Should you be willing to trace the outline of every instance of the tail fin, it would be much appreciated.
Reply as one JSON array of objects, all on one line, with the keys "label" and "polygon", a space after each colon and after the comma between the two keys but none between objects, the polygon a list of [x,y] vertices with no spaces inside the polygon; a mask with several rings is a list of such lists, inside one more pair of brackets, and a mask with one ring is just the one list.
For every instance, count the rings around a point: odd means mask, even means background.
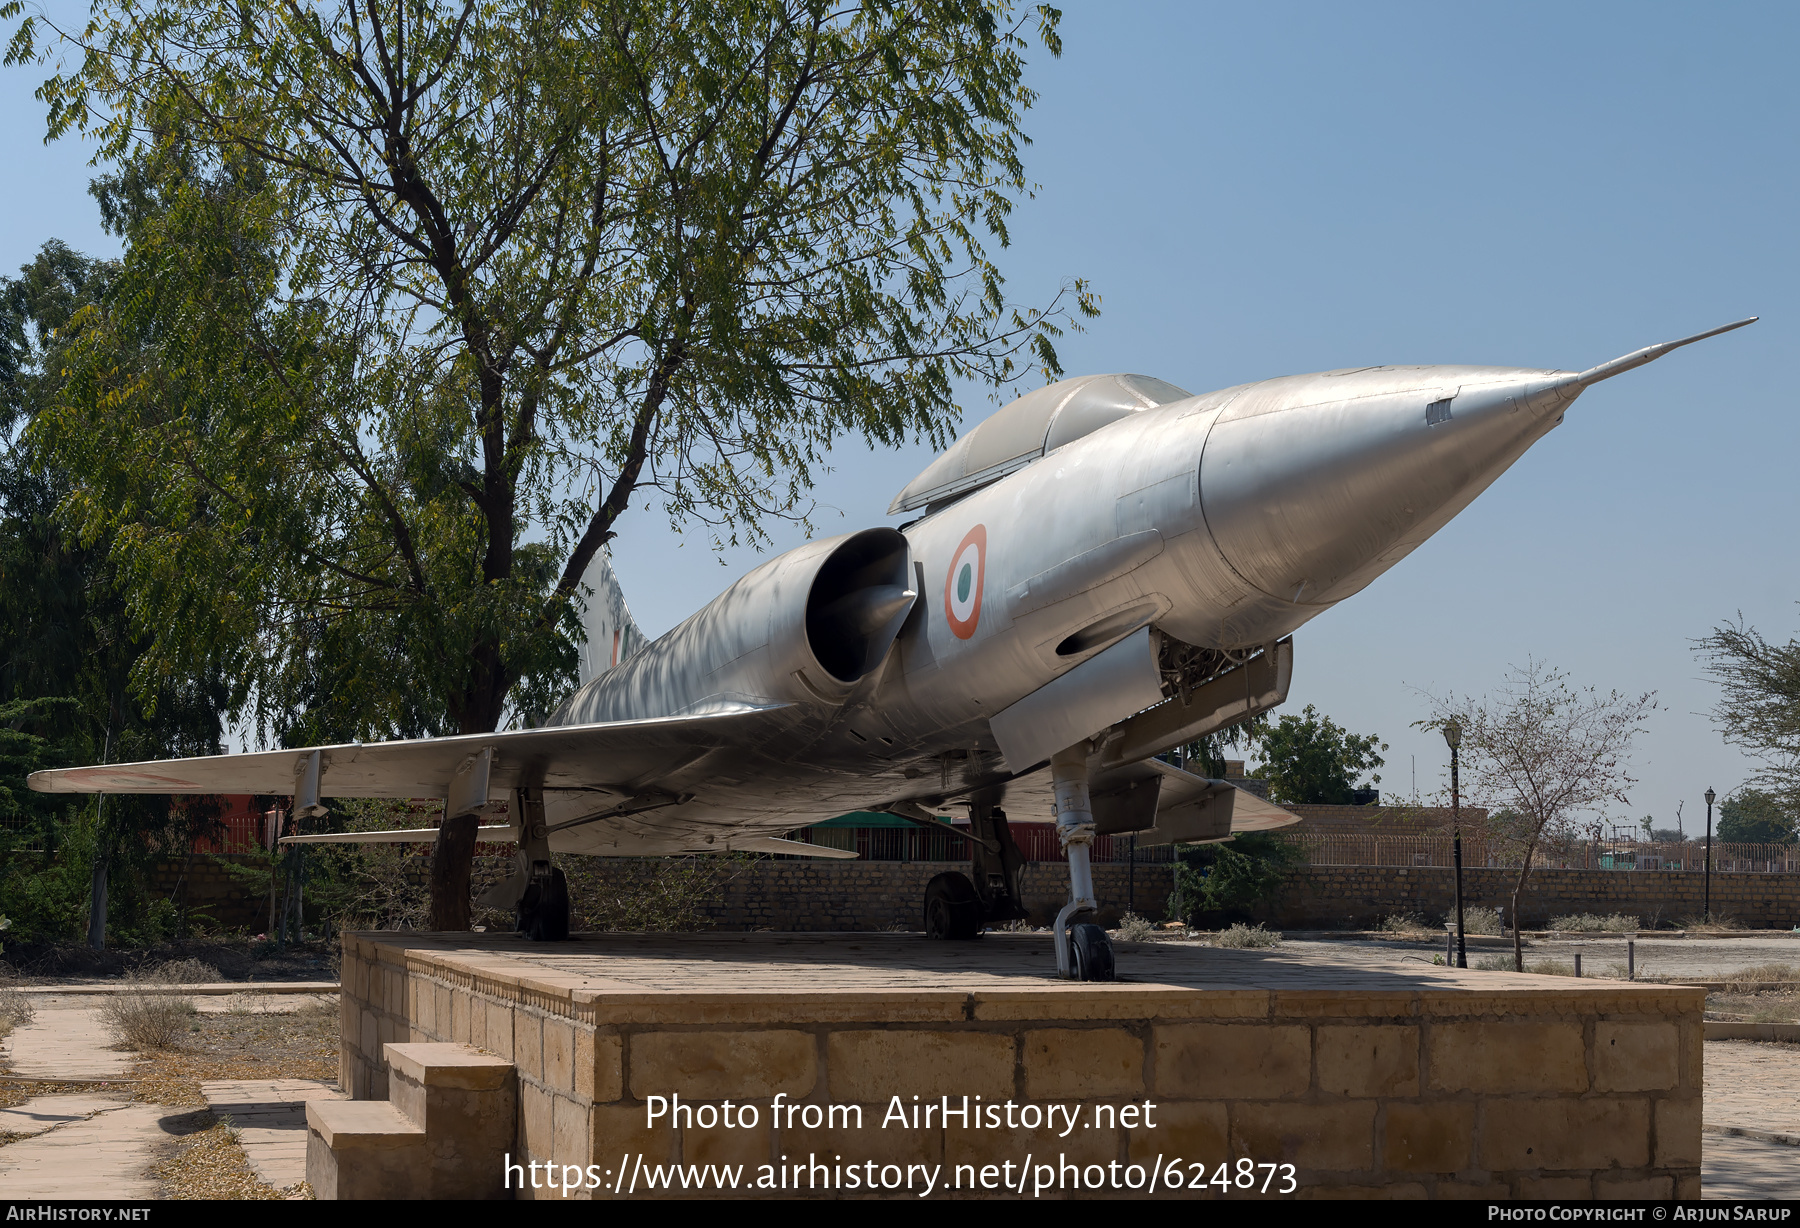
[{"label": "tail fin", "polygon": [[648,641],[632,617],[615,574],[611,568],[608,551],[602,547],[594,556],[583,576],[584,598],[583,626],[587,641],[582,645],[578,681],[583,685],[629,657]]}]

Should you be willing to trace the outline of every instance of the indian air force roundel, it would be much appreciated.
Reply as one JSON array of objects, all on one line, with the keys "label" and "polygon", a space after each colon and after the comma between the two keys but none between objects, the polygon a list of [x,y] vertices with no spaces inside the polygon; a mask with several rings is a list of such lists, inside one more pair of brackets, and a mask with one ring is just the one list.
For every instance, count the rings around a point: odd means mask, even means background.
[{"label": "indian air force roundel", "polygon": [[979,623],[985,574],[986,531],[984,525],[976,525],[969,531],[956,550],[945,582],[945,611],[950,628],[957,637],[966,640],[973,636]]}]

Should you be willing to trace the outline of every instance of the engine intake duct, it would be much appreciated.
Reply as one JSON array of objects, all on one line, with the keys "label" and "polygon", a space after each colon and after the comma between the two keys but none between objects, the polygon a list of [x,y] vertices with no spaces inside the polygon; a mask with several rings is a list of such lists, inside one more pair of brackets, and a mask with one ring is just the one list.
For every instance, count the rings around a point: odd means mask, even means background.
[{"label": "engine intake duct", "polygon": [[837,682],[849,684],[865,676],[880,665],[918,598],[908,584],[907,540],[896,530],[881,528],[855,533],[834,550],[818,571],[809,592],[806,611],[806,636],[815,659]]}]

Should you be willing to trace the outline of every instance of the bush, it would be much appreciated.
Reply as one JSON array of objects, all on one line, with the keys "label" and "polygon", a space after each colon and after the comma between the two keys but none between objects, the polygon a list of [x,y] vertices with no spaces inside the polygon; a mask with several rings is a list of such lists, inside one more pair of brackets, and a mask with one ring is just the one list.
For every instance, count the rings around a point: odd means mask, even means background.
[{"label": "bush", "polygon": [[1378,931],[1389,933],[1412,935],[1430,931],[1430,927],[1422,915],[1415,913],[1399,913],[1382,918],[1377,927]]},{"label": "bush", "polygon": [[1716,912],[1699,916],[1692,915],[1683,917],[1675,923],[1678,928],[1686,930],[1711,931],[1730,931],[1743,930],[1747,928],[1743,922],[1725,913]]},{"label": "bush", "polygon": [[1499,911],[1493,908],[1476,906],[1464,908],[1464,928],[1466,934],[1498,935],[1503,932]]},{"label": "bush", "polygon": [[1156,924],[1134,913],[1126,913],[1121,919],[1117,932],[1120,941],[1139,942],[1152,940],[1157,934]]},{"label": "bush", "polygon": [[1639,917],[1618,913],[1604,916],[1584,913],[1556,917],[1551,920],[1549,928],[1554,931],[1577,932],[1633,932],[1643,928]]},{"label": "bush", "polygon": [[0,1038],[4,1038],[16,1028],[30,1022],[35,1017],[35,1008],[28,996],[15,986],[0,985]]},{"label": "bush", "polygon": [[1181,847],[1174,873],[1174,888],[1169,899],[1168,914],[1193,925],[1200,914],[1239,910],[1271,895],[1280,886],[1288,866],[1299,860],[1299,851],[1285,840],[1265,833],[1243,833],[1231,841]]},{"label": "bush", "polygon": [[1729,974],[1730,989],[1735,992],[1743,992],[1763,984],[1792,982],[1800,979],[1800,967],[1779,963],[1765,963],[1744,968]]},{"label": "bush", "polygon": [[206,984],[226,980],[217,968],[196,958],[186,958],[180,960],[165,962],[158,969],[158,975],[169,984]]},{"label": "bush", "polygon": [[[1531,974],[1560,976],[1574,976],[1573,963],[1547,960],[1527,964],[1523,971]],[[1495,955],[1481,958],[1474,963],[1473,967],[1478,970],[1489,971],[1514,971],[1514,960],[1512,955]]]},{"label": "bush", "polygon": [[723,903],[726,885],[755,860],[737,853],[638,859],[633,880],[623,884],[603,871],[595,858],[557,855],[554,863],[564,870],[569,885],[572,930],[614,932],[689,932],[711,928],[710,910]]},{"label": "bush", "polygon": [[[188,1030],[190,1019],[197,1012],[192,998],[177,992],[175,986],[181,982],[165,972],[166,965],[153,971],[127,973],[125,987],[107,1000],[100,1010],[102,1020],[121,1043],[140,1051],[168,1049]],[[180,961],[178,966],[198,961]]]},{"label": "bush", "polygon": [[1247,948],[1256,949],[1272,947],[1280,943],[1282,939],[1280,934],[1268,930],[1261,925],[1249,926],[1242,924],[1235,924],[1218,934],[1214,941],[1215,946],[1227,948]]}]

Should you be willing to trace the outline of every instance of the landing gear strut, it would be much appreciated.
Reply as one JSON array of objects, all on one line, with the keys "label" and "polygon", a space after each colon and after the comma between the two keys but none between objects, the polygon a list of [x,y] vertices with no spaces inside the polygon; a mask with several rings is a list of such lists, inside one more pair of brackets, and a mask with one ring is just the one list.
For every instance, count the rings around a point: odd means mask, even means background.
[{"label": "landing gear strut", "polygon": [[1112,948],[1105,931],[1097,924],[1085,923],[1069,927],[1072,917],[1079,912],[1094,912],[1098,906],[1093,884],[1089,850],[1096,834],[1088,785],[1087,746],[1078,745],[1056,753],[1051,760],[1057,831],[1068,860],[1070,880],[1070,900],[1059,912],[1054,923],[1054,939],[1059,977],[1085,981],[1111,981],[1115,979]]},{"label": "landing gear strut", "polygon": [[987,924],[1021,919],[1028,915],[1020,896],[1024,859],[1011,837],[1005,813],[989,801],[975,800],[970,803],[971,873],[947,872],[935,876],[927,886],[924,917],[926,937],[934,939],[968,940],[978,937]]},{"label": "landing gear strut", "polygon": [[507,879],[482,894],[479,901],[484,906],[514,910],[517,932],[537,941],[559,941],[568,939],[570,927],[570,903],[566,875],[552,864],[541,793],[534,789],[520,789],[514,792],[513,804],[519,836],[512,872]]}]

